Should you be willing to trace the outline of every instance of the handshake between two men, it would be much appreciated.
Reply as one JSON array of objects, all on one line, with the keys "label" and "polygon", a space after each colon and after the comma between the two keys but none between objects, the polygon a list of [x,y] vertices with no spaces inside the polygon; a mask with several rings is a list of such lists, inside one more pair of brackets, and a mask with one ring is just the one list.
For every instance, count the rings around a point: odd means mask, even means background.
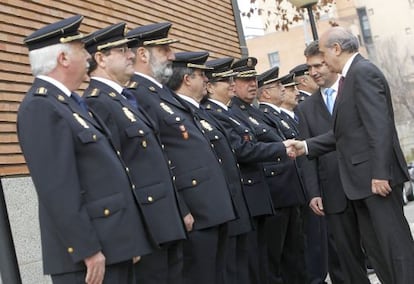
[{"label": "handshake between two men", "polygon": [[[308,154],[308,150],[307,145],[305,141],[295,140],[290,139],[282,142],[285,144],[287,154],[289,158],[294,159],[297,157],[307,154]],[[376,194],[381,196],[384,197],[388,196],[391,192],[392,188],[388,180],[375,178],[371,178],[371,190],[373,194]]]},{"label": "handshake between two men", "polygon": [[306,154],[306,143],[303,141],[302,141],[290,139],[283,141],[283,145],[284,144],[286,148],[286,152],[289,158],[294,159],[299,156]]}]

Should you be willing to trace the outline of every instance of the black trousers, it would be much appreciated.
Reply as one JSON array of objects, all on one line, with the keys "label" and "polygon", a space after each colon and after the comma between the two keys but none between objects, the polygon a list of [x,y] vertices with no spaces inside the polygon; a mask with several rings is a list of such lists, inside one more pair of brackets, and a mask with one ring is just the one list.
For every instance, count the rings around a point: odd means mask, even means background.
[{"label": "black trousers", "polygon": [[227,244],[227,252],[225,261],[226,265],[226,284],[250,284],[249,278],[248,261],[248,237],[247,233],[235,236],[229,236]]},{"label": "black trousers", "polygon": [[266,223],[266,231],[269,260],[269,275],[268,273],[269,284],[279,284],[283,283],[296,284],[301,284],[306,283],[304,249],[305,243],[303,229],[303,224],[301,206],[293,206],[284,208],[277,208],[274,216],[267,218]]},{"label": "black trousers", "polygon": [[402,186],[393,187],[392,193],[386,198],[377,195],[361,200],[351,201],[357,216],[364,247],[369,259],[379,278],[383,284],[390,284],[394,283],[403,284],[414,283],[414,243],[407,220],[404,215],[402,197]]},{"label": "black trousers", "polygon": [[[349,200],[347,210],[343,213],[348,217],[339,224],[338,222],[333,231],[341,262],[341,266],[347,279],[347,283],[369,283],[369,281],[364,281],[366,278],[365,258],[360,245],[361,239],[369,259],[379,278],[382,284],[403,284],[414,283],[414,243],[407,220],[404,215],[402,199],[402,186],[394,186],[391,194],[385,198],[377,195],[361,200]],[[328,216],[331,219],[337,216]],[[330,221],[329,225],[336,223]]]},{"label": "black trousers", "polygon": [[326,222],[325,218],[323,216],[319,216],[314,213],[309,206],[304,206],[303,209],[304,231],[305,239],[305,258],[307,278],[308,279],[306,283],[313,284],[319,284],[324,283],[328,273],[328,244]]},{"label": "black trousers", "polygon": [[[103,284],[111,284],[115,283],[130,284],[135,284],[134,280],[133,265],[132,260],[111,265],[107,265],[105,269],[105,274]],[[86,270],[76,272],[61,274],[51,275],[52,282],[55,284],[85,284]]]},{"label": "black trousers", "polygon": [[340,265],[343,272],[343,279],[345,284],[361,283],[362,284],[370,284],[370,282],[367,275],[365,261],[365,255],[361,246],[361,237],[358,225],[358,219],[353,206],[348,201],[348,205],[344,212],[333,214],[327,214],[326,216],[329,229],[333,236],[339,258]]},{"label": "black trousers", "polygon": [[183,280],[182,276],[183,264],[183,241],[178,241],[164,246],[163,248],[148,255],[142,256],[140,261],[134,265],[136,284],[181,284]]},{"label": "black trousers", "polygon": [[305,244],[305,255],[307,279],[307,284],[317,284],[326,283],[325,280],[329,271],[330,279],[333,284],[344,284],[343,273],[341,270],[338,254],[333,235],[329,231],[326,217],[317,215],[312,211],[310,207],[306,206],[303,208],[304,222]]},{"label": "black trousers", "polygon": [[225,260],[228,236],[227,235],[227,224],[221,225],[206,229],[193,231],[189,233],[189,237],[183,244],[184,265],[183,272],[184,284],[210,284],[215,283],[220,284],[225,282],[225,273],[226,269]]},{"label": "black trousers", "polygon": [[247,243],[248,265],[248,278],[249,284],[267,284],[268,266],[268,254],[267,243],[265,225],[267,216],[260,216],[258,217],[254,217],[253,221],[254,229],[247,234]]}]

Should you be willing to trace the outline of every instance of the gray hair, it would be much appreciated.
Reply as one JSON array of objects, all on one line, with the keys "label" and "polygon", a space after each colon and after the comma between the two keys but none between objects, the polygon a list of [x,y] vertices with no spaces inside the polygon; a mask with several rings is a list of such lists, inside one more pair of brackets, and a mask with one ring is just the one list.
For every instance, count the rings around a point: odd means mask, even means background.
[{"label": "gray hair", "polygon": [[336,43],[340,46],[342,50],[349,53],[353,53],[358,51],[359,46],[359,42],[356,36],[355,36],[349,31],[341,27],[333,27],[328,33],[327,39],[326,42],[326,47],[331,47]]},{"label": "gray hair", "polygon": [[71,52],[71,48],[69,44],[54,44],[56,45],[47,46],[39,49],[33,50],[29,52],[29,58],[32,72],[33,76],[46,75],[50,73],[57,65],[57,58],[59,54],[63,52],[68,54]]}]

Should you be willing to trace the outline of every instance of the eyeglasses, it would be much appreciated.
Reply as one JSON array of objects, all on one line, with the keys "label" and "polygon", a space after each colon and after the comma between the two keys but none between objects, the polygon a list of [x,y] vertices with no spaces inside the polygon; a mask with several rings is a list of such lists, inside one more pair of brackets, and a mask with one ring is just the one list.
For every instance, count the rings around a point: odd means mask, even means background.
[{"label": "eyeglasses", "polygon": [[119,47],[113,48],[110,50],[115,50],[119,52],[120,53],[125,54],[131,51],[131,48],[125,46],[123,47]]}]

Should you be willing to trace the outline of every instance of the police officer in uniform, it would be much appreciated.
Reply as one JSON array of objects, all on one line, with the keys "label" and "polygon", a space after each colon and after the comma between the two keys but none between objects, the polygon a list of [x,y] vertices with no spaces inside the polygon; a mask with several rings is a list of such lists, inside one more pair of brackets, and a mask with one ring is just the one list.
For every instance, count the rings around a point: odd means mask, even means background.
[{"label": "police officer in uniform", "polygon": [[[301,213],[301,205],[305,203],[305,198],[302,183],[295,162],[286,157],[275,161],[263,163],[262,167],[265,175],[265,181],[269,188],[275,212],[275,216],[267,218],[265,222],[265,232],[267,240],[269,259],[269,268],[268,279],[269,283],[304,283],[304,265],[303,250],[304,244]],[[254,58],[250,57],[233,63],[233,70],[245,72],[247,77],[236,76],[236,97],[232,98],[231,107],[232,112],[237,114],[239,119],[248,125],[261,142],[282,142],[283,138],[276,124],[267,120],[263,113],[252,105],[254,99],[256,99],[257,87],[256,75],[249,75],[258,61]],[[264,81],[277,77],[278,69],[273,69],[258,78]]]},{"label": "police officer in uniform", "polygon": [[132,64],[133,54],[127,45],[133,43],[124,37],[125,23],[119,23],[97,31],[90,36],[85,44],[87,50],[92,55],[91,66],[89,73],[91,80],[89,86],[84,93],[90,106],[104,121],[110,130],[121,156],[128,167],[131,176],[134,181],[136,193],[143,211],[143,215],[148,226],[149,236],[157,247],[162,247],[149,255],[142,256],[140,261],[135,265],[137,283],[181,283],[182,269],[182,243],[177,241],[186,238],[186,234],[178,207],[175,189],[172,182],[170,170],[158,136],[154,129],[153,122],[148,116],[136,103],[135,97],[122,87],[128,82],[134,71]]},{"label": "police officer in uniform", "polygon": [[[236,158],[234,152],[229,143],[227,135],[215,119],[208,115],[199,104],[206,94],[205,84],[198,84],[202,81],[206,82],[208,78],[196,75],[193,79],[189,73],[196,74],[206,72],[211,76],[212,72],[209,70],[201,70],[196,67],[199,62],[200,52],[182,52],[175,55],[176,58],[173,65],[173,74],[171,78],[171,87],[182,101],[183,105],[187,106],[197,119],[195,121],[203,131],[206,137],[210,142],[218,158],[218,160],[225,175],[237,215],[237,219],[228,223],[227,230],[227,236],[223,236],[223,240],[220,242],[223,250],[221,262],[219,269],[220,277],[216,283],[241,283],[244,279],[244,272],[247,271],[247,254],[245,254],[246,237],[248,232],[252,229],[250,217],[241,184],[241,179]],[[223,76],[222,79],[228,79],[231,73],[223,75],[213,73],[217,76]],[[204,52],[206,60],[208,52]],[[195,67],[187,67],[188,64],[189,64]]]},{"label": "police officer in uniform", "polygon": [[[126,35],[139,41],[134,51],[136,55],[135,62],[135,72],[130,85],[139,104],[145,109],[156,124],[158,130],[173,173],[173,178],[179,195],[180,206],[184,216],[191,214],[194,218],[194,225],[188,239],[184,244],[184,283],[215,283],[217,274],[216,260],[218,249],[221,225],[236,218],[231,197],[226,180],[215,152],[194,119],[193,113],[177,99],[176,95],[168,88],[161,84],[172,73],[171,65],[174,55],[168,45],[175,41],[166,37],[171,24],[162,23],[134,29]],[[207,68],[200,63],[200,69]]]},{"label": "police officer in uniform", "polygon": [[311,76],[309,76],[308,68],[307,64],[300,64],[292,68],[289,72],[289,74],[293,74],[294,81],[298,84],[297,89],[298,87],[299,92],[298,103],[302,102],[307,98],[313,94],[318,88],[317,84],[316,83]]},{"label": "police officer in uniform", "polygon": [[140,256],[153,252],[154,248],[150,239],[134,187],[127,168],[117,152],[117,146],[113,142],[109,131],[103,123],[74,91],[80,86],[86,74],[90,57],[84,48],[78,29],[84,17],[77,15],[43,27],[25,38],[25,42],[28,47],[32,71],[36,79],[19,107],[17,127],[20,143],[38,195],[44,272],[51,275],[53,283],[133,283],[132,263]]},{"label": "police officer in uniform", "polygon": [[[255,226],[255,230],[249,233],[247,237],[248,243],[247,249],[249,254],[249,273],[237,283],[261,283],[266,280],[267,276],[266,268],[267,266],[267,257],[263,231],[263,225],[265,217],[272,214],[272,208],[269,190],[264,182],[264,178],[260,162],[267,161],[275,161],[282,157],[286,157],[286,149],[282,143],[266,143],[258,142],[254,134],[240,121],[230,112],[227,106],[228,103],[234,95],[234,82],[231,76],[237,74],[230,69],[234,58],[220,58],[206,62],[207,66],[214,68],[212,72],[207,73],[209,80],[207,84],[208,98],[203,104],[207,112],[216,119],[227,132],[231,145],[235,152],[237,160],[240,164],[240,169],[243,183],[243,187],[247,201]],[[237,253],[241,253],[238,249]]]}]

